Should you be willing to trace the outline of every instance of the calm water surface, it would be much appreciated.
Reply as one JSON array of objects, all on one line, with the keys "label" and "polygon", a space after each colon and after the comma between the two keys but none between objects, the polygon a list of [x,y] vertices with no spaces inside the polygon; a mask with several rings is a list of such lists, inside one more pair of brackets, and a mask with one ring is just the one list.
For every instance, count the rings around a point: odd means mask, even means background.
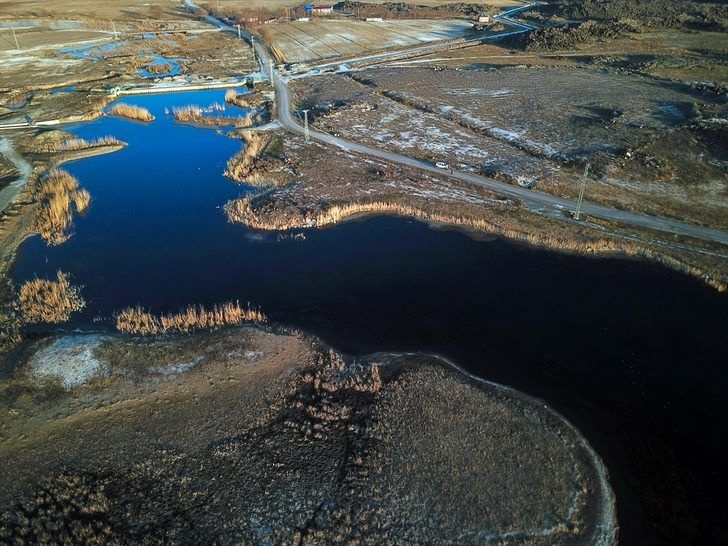
[{"label": "calm water surface", "polygon": [[240,149],[240,142],[208,130],[176,125],[163,113],[166,106],[223,102],[223,91],[126,98],[153,111],[158,121],[147,125],[109,117],[73,128],[75,134],[89,138],[110,134],[130,143],[123,151],[66,165],[94,197],[88,213],[76,218],[73,237],[60,247],[47,247],[37,236],[24,243],[12,273],[18,281],[66,270],[82,286],[88,305],[69,326],[90,329],[110,328],[113,311],[139,303],[155,312],[176,310],[188,304],[238,300],[260,306],[271,318],[315,334],[342,350],[356,355],[383,350],[418,350],[441,353],[486,379],[507,384],[544,399],[578,426],[605,460],[617,496],[622,544],[715,543],[720,528],[726,533],[723,513],[726,470],[728,408],[724,393],[728,378],[728,344],[725,340],[728,300],[696,280],[654,265],[626,260],[590,259],[534,249],[503,240],[477,241],[463,234],[404,219],[382,217],[350,222],[333,228],[305,232],[306,241],[284,240],[227,223],[220,206],[249,190],[222,177],[226,161]]}]

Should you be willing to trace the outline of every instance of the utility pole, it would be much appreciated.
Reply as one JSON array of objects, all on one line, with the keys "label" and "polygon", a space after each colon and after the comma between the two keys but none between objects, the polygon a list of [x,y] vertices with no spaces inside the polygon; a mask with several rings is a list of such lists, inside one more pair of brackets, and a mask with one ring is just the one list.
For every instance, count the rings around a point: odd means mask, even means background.
[{"label": "utility pole", "polygon": [[270,74],[270,80],[272,86],[274,83],[273,61],[272,59],[271,59],[269,60]]},{"label": "utility pole", "polygon": [[241,39],[241,29],[239,23],[237,26],[238,34],[238,38]]},{"label": "utility pole", "polygon": [[581,187],[574,216],[575,220],[580,220],[580,211],[583,198],[588,175],[590,168],[590,164],[587,164],[583,174]]},{"label": "utility pole", "polygon": [[308,143],[309,139],[309,131],[308,118],[308,114],[309,110],[307,108],[306,110],[302,110],[302,111],[304,115],[304,129],[305,139]]},{"label": "utility pole", "polygon": [[114,38],[115,40],[118,39],[118,36],[115,25],[115,23],[113,20],[111,21]]},{"label": "utility pole", "polygon": [[16,45],[16,49],[20,50],[19,44],[17,38],[16,32],[15,31],[14,26],[11,26],[11,28],[14,40]]}]

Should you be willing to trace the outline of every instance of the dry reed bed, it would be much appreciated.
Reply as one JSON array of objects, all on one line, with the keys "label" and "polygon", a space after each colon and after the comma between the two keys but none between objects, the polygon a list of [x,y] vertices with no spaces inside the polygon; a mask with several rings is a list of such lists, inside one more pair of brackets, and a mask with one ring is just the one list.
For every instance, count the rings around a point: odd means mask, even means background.
[{"label": "dry reed bed", "polygon": [[159,75],[160,74],[166,74],[172,71],[173,67],[170,63],[151,63],[144,66],[144,69],[148,71],[151,74]]},{"label": "dry reed bed", "polygon": [[226,167],[225,176],[237,182],[254,182],[258,179],[251,180],[251,175],[253,175],[253,170],[256,161],[271,141],[272,137],[268,135],[247,131],[240,134],[245,142],[245,148],[229,160]]},{"label": "dry reed bed", "polygon": [[272,101],[262,92],[238,93],[234,89],[229,89],[225,95],[225,101],[228,103],[241,108],[258,108],[262,106],[267,105]]},{"label": "dry reed bed", "polygon": [[85,307],[85,300],[81,297],[79,288],[71,285],[67,274],[57,271],[56,281],[36,278],[26,282],[21,286],[15,306],[23,323],[36,323],[40,322],[53,323],[65,322],[69,319],[72,312],[79,311]]},{"label": "dry reed bed", "polygon": [[112,136],[104,136],[93,140],[88,140],[81,138],[74,138],[56,142],[51,142],[45,143],[37,147],[36,151],[40,152],[53,153],[84,150],[93,148],[109,146],[123,146],[125,143]]},{"label": "dry reed bed", "polygon": [[515,228],[502,226],[483,218],[474,218],[461,215],[428,211],[414,206],[388,201],[374,201],[333,205],[322,211],[291,213],[280,215],[261,215],[255,208],[255,196],[248,195],[228,202],[224,208],[229,221],[235,223],[240,223],[251,228],[269,231],[282,231],[292,229],[323,227],[341,222],[355,215],[374,214],[389,214],[412,217],[421,220],[469,228],[540,246],[584,254],[622,254],[651,260],[700,279],[719,292],[728,291],[728,286],[721,273],[702,269],[691,265],[679,259],[665,255],[638,243],[626,240],[611,240],[602,238],[587,241],[552,235],[546,232],[532,233]]},{"label": "dry reed bed", "polygon": [[177,313],[167,314],[157,316],[145,311],[139,306],[124,309],[115,316],[117,329],[122,332],[143,335],[151,335],[171,333],[188,333],[196,330],[216,328],[228,325],[233,325],[245,322],[257,322],[262,323],[267,321],[267,317],[259,310],[241,307],[238,302],[228,302],[220,305],[216,305],[210,310],[201,306],[190,306],[186,309]]},{"label": "dry reed bed", "polygon": [[173,113],[175,120],[180,122],[191,123],[202,126],[229,126],[231,125],[240,128],[250,127],[255,124],[261,121],[262,118],[259,113],[252,111],[243,116],[228,117],[224,116],[214,116],[204,115],[210,113],[210,109],[205,109],[196,105],[189,105],[187,106],[173,108]]},{"label": "dry reed bed", "polygon": [[145,122],[151,122],[156,118],[145,108],[139,106],[122,103],[118,103],[110,110],[110,114],[125,118]]},{"label": "dry reed bed", "polygon": [[60,244],[68,240],[68,229],[72,223],[72,209],[74,205],[77,211],[82,213],[88,206],[92,197],[87,190],[78,188],[78,180],[69,173],[60,169],[53,169],[48,174],[39,184],[35,193],[36,200],[40,202],[40,208],[36,217],[36,230],[48,244]]}]

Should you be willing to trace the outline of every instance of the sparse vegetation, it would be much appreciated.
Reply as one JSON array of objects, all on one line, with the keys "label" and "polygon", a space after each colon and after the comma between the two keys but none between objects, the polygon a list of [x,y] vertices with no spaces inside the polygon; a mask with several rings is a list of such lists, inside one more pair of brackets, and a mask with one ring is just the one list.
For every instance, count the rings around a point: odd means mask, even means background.
[{"label": "sparse vegetation", "polygon": [[139,106],[122,103],[118,103],[110,111],[111,114],[129,119],[147,122],[151,122],[156,118],[145,108]]},{"label": "sparse vegetation", "polygon": [[88,207],[91,197],[87,190],[78,188],[78,180],[69,173],[60,169],[51,170],[44,180],[40,183],[36,192],[36,198],[41,204],[36,221],[36,229],[43,239],[49,244],[62,244],[68,237],[68,229],[72,222],[72,203],[76,208],[77,212],[81,212]]},{"label": "sparse vegetation", "polygon": [[56,280],[41,279],[37,278],[26,282],[21,286],[15,308],[19,312],[22,323],[36,323],[40,322],[53,323],[58,323],[67,321],[72,313],[84,308],[85,302],[80,293],[80,289],[71,285],[67,274],[58,270]]},{"label": "sparse vegetation", "polygon": [[267,322],[267,317],[259,310],[241,307],[238,302],[228,302],[221,305],[216,305],[210,310],[201,306],[190,306],[181,312],[156,316],[144,310],[139,306],[124,309],[116,315],[116,328],[120,331],[133,334],[148,335],[171,333],[188,333],[195,330],[216,328],[227,325],[239,324],[243,322]]}]

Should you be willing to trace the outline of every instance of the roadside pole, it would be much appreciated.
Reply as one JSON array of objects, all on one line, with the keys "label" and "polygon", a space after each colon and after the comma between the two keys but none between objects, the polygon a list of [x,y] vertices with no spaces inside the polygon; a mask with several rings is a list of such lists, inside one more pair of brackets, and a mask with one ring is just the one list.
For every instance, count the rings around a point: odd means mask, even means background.
[{"label": "roadside pole", "polygon": [[271,59],[269,60],[270,76],[270,82],[272,86],[274,83],[273,60]]},{"label": "roadside pole", "polygon": [[574,217],[576,220],[580,220],[580,210],[582,203],[585,190],[586,183],[590,167],[590,164],[587,164],[582,178],[582,182]]},{"label": "roadside pole", "polygon": [[304,115],[304,129],[305,139],[308,143],[309,139],[309,131],[308,118],[308,114],[309,110],[307,108],[306,110],[302,110],[302,111]]}]

